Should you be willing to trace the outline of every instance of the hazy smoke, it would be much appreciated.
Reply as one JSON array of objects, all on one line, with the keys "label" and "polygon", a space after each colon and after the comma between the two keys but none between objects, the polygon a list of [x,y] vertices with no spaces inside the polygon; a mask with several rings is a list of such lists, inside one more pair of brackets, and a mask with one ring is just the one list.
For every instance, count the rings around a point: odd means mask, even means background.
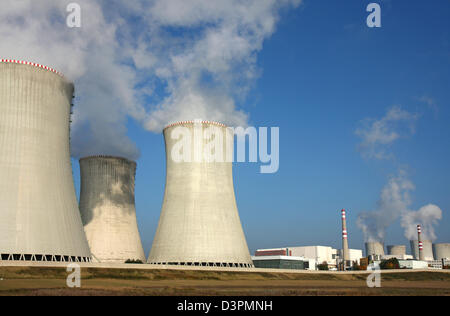
[{"label": "hazy smoke", "polygon": [[405,230],[405,237],[409,240],[415,240],[418,238],[417,231],[417,226],[419,223],[422,227],[422,232],[423,240],[435,240],[436,238],[434,228],[442,218],[442,211],[437,205],[430,204],[421,208],[415,212],[410,212],[403,214],[401,221],[401,225]]},{"label": "hazy smoke", "polygon": [[384,242],[386,229],[396,221],[403,214],[408,212],[408,209],[411,203],[410,192],[416,187],[406,177],[405,172],[402,171],[397,177],[391,177],[389,181],[382,190],[380,198],[376,209],[368,212],[361,212],[358,217],[357,224],[363,232],[364,236],[366,242]]},{"label": "hazy smoke", "polygon": [[360,213],[357,222],[358,227],[363,231],[364,237],[366,242],[384,242],[386,229],[399,219],[401,219],[401,224],[405,231],[405,236],[408,240],[417,239],[417,224],[422,224],[424,239],[431,240],[437,239],[434,232],[434,227],[442,217],[442,211],[438,206],[431,204],[425,206],[416,211],[410,209],[412,203],[410,194],[415,188],[414,184],[408,179],[405,171],[400,171],[399,175],[395,177],[391,177],[383,189],[377,207],[374,211]]},{"label": "hazy smoke", "polygon": [[231,125],[246,125],[248,115],[236,106],[244,99],[259,73],[256,63],[256,55],[262,48],[263,42],[275,31],[280,9],[299,5],[302,0],[225,0],[221,1],[199,0],[140,0],[132,1],[102,0],[76,0],[82,10],[82,27],[70,29],[66,25],[66,5],[74,1],[49,0],[3,0],[0,12],[0,51],[3,58],[20,59],[32,61],[47,65],[61,71],[76,84],[76,105],[72,129],[73,153],[75,157],[96,154],[114,154],[136,159],[140,152],[127,136],[126,122],[130,117],[150,131],[159,132],[170,121],[200,119],[216,120]]}]

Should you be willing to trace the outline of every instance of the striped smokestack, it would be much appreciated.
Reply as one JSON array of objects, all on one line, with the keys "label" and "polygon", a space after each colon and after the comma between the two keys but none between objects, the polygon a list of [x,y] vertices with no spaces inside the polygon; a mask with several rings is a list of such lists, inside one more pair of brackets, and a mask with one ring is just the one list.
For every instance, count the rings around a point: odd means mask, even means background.
[{"label": "striped smokestack", "polygon": [[343,252],[344,270],[347,265],[348,261],[350,260],[348,242],[348,235],[346,221],[346,210],[344,209],[343,208],[341,212],[342,214],[342,242]]},{"label": "striped smokestack", "polygon": [[418,237],[418,243],[419,255],[419,259],[420,261],[424,261],[425,259],[423,248],[422,236],[420,235],[422,234],[421,225],[417,225]]}]

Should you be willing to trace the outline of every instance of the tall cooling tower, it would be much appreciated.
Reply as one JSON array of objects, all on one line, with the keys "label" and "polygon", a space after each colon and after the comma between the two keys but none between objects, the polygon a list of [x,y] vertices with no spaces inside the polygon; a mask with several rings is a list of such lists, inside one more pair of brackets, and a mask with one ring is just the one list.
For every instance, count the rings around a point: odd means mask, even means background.
[{"label": "tall cooling tower", "polygon": [[379,242],[367,242],[365,243],[366,251],[366,256],[376,255],[379,256],[385,255],[384,246],[384,244]]},{"label": "tall cooling tower", "polygon": [[406,246],[404,245],[391,245],[387,246],[388,255],[401,256],[407,255],[406,254]]},{"label": "tall cooling tower", "polygon": [[80,158],[81,183],[80,202],[80,209],[86,234],[93,257],[101,262],[108,262],[123,263],[129,259],[145,262],[145,257],[138,229],[135,208],[135,194],[134,196],[136,163],[123,158],[103,156]]},{"label": "tall cooling tower", "polygon": [[450,244],[448,243],[441,243],[439,244],[433,244],[433,252],[435,260],[450,259]]},{"label": "tall cooling tower", "polygon": [[90,261],[90,250],[84,233],[76,198],[72,175],[69,142],[69,125],[74,87],[57,72],[41,65],[17,61],[1,60],[0,65],[0,252],[2,260],[55,261]]},{"label": "tall cooling tower", "polygon": [[[208,122],[181,122],[169,126],[164,129],[164,134],[166,149],[166,185],[162,209],[158,227],[148,261],[153,264],[215,266],[254,267],[252,262],[240,220],[236,203],[233,182],[231,158],[227,159],[232,152],[234,132],[221,124]],[[221,157],[212,162],[210,157],[205,159],[204,152],[214,153]],[[209,150],[213,140],[216,145],[215,149]],[[207,135],[206,139],[202,137],[203,132]]]},{"label": "tall cooling tower", "polygon": [[[423,248],[424,260],[429,261],[434,259],[432,247],[432,241],[428,240],[424,240],[422,241],[423,245]],[[416,260],[420,260],[419,249],[419,245],[418,240],[412,240],[410,241],[411,251],[413,256]]]}]

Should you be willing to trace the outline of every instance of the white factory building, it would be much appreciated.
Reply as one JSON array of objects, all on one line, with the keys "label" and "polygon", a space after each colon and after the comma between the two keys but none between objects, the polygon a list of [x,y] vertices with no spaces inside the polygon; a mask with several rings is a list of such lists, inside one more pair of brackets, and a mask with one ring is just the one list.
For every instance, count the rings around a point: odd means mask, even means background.
[{"label": "white factory building", "polygon": [[[260,249],[255,252],[255,256],[274,255],[279,253],[274,253],[279,250],[283,250],[286,255],[294,257],[299,257],[303,258],[309,262],[309,270],[315,270],[317,266],[326,262],[330,269],[336,269],[337,264],[342,257],[342,250],[335,249],[331,247],[327,246],[298,246],[294,247],[287,247],[272,249]],[[356,261],[360,264],[360,259],[363,258],[363,251],[356,249],[349,249],[350,260],[353,262]]]}]

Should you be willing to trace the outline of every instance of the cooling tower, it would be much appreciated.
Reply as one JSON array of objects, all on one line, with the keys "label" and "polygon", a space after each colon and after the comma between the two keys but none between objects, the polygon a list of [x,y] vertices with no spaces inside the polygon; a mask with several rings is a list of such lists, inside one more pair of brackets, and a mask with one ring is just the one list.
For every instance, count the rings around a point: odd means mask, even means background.
[{"label": "cooling tower", "polygon": [[128,259],[146,261],[137,225],[134,194],[135,182],[136,163],[123,158],[97,156],[80,159],[81,182],[80,201],[80,209],[85,231],[93,257],[101,262],[125,263]]},{"label": "cooling tower", "polygon": [[[218,123],[206,122],[181,122],[169,126],[164,129],[164,134],[166,150],[166,182],[164,199],[158,227],[148,261],[152,264],[252,267],[253,265],[241,224],[235,199],[231,161],[234,136],[232,130]],[[215,158],[205,156],[204,153],[214,153]]]},{"label": "cooling tower", "polygon": [[[432,242],[429,240],[425,240],[421,242],[423,242],[423,246],[424,260],[427,261],[434,260],[433,252],[432,247]],[[410,241],[411,251],[413,256],[416,260],[420,260],[419,251],[418,240],[412,240]]]},{"label": "cooling tower", "polygon": [[383,244],[379,242],[366,242],[365,244],[366,252],[366,256],[377,255],[377,256],[381,256],[385,255],[384,248],[384,244]]},{"label": "cooling tower", "polygon": [[433,244],[433,252],[435,260],[450,259],[450,243],[442,243],[438,244]]},{"label": "cooling tower", "polygon": [[73,84],[64,79],[60,74],[50,68],[35,64],[17,61],[1,60],[0,65],[0,251],[2,260],[51,261],[90,261],[90,250],[84,233],[76,198],[72,175],[69,142],[69,130],[71,110],[71,102],[74,90]]},{"label": "cooling tower", "polygon": [[388,255],[398,256],[402,256],[406,255],[406,246],[404,245],[391,245],[387,246]]}]

